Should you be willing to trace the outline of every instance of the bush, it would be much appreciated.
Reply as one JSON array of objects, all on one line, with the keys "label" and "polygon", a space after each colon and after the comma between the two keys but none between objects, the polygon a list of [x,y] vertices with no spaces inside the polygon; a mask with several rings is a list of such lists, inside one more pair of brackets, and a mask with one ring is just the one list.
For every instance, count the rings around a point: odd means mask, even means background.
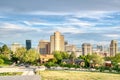
[{"label": "bush", "polygon": [[98,69],[100,69],[100,72],[104,72],[105,68],[106,67],[102,66]]},{"label": "bush", "polygon": [[72,68],[80,68],[80,65],[72,64],[60,64],[61,67],[65,67]]},{"label": "bush", "polygon": [[100,68],[99,66],[100,72],[104,72],[105,70],[109,70],[109,72],[112,72],[112,68],[111,67],[101,66]]},{"label": "bush", "polygon": [[113,68],[113,70],[117,71],[115,72],[120,72],[120,70],[119,65],[115,65]]},{"label": "bush", "polygon": [[44,64],[46,65],[45,66],[49,68],[53,66],[57,66],[58,65],[52,62],[48,62]]}]

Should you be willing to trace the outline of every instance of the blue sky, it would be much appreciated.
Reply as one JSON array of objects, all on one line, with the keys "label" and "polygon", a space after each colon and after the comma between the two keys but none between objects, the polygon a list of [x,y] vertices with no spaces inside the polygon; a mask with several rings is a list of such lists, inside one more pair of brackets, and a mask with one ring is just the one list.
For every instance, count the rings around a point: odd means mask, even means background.
[{"label": "blue sky", "polygon": [[52,35],[55,31],[59,31],[65,36],[65,40],[69,42],[67,43],[78,45],[76,46],[80,47],[82,43],[87,42],[93,44],[103,44],[107,45],[109,44],[111,40],[116,39],[119,43],[120,39],[120,35],[119,37],[120,31],[120,0],[108,0],[97,0],[59,0],[61,1],[53,0],[26,0],[9,0],[11,1],[5,0],[0,0],[0,41],[9,45],[15,42],[21,43],[23,45],[25,44],[25,40],[28,39],[32,40],[32,43],[35,48],[37,46],[39,41],[43,39],[44,41],[44,39],[49,41],[50,35]]}]

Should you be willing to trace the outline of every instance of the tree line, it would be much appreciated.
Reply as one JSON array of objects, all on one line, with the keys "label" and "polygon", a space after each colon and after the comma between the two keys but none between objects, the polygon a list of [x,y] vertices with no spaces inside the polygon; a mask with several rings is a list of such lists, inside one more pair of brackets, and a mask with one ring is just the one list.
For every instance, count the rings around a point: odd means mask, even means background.
[{"label": "tree line", "polygon": [[10,49],[9,49],[7,45],[2,45],[4,46],[0,47],[0,64],[6,64],[6,61],[8,63],[12,63],[10,64],[14,63],[18,64],[22,63],[29,64],[35,64],[39,63],[40,58],[40,54],[34,49],[27,50],[26,48],[22,47],[23,48],[18,48],[15,52],[14,54]]},{"label": "tree line", "polygon": [[[92,55],[88,55],[90,54],[84,56],[82,55],[78,56],[80,57],[76,57],[76,55],[73,51],[71,54],[66,53],[68,52],[55,51],[52,53],[54,56],[54,58],[50,59],[46,62],[42,64],[40,64],[40,54],[34,49],[26,50],[26,48],[22,47],[23,48],[18,48],[14,53],[9,49],[7,45],[2,45],[4,46],[0,47],[0,64],[10,64],[14,63],[19,64],[21,63],[33,65],[44,65],[48,67],[55,66],[70,67],[74,67],[78,68],[76,67],[80,68],[78,67],[91,68],[89,67],[96,68],[101,68],[101,70],[104,70],[106,68],[110,70],[111,69],[118,69],[120,72],[119,68],[120,70],[120,53],[119,53],[113,57],[103,57],[94,53]],[[104,62],[106,61],[111,61],[111,65],[113,66],[104,67]],[[82,63],[78,64],[75,63],[76,59],[78,61],[82,61]]]}]

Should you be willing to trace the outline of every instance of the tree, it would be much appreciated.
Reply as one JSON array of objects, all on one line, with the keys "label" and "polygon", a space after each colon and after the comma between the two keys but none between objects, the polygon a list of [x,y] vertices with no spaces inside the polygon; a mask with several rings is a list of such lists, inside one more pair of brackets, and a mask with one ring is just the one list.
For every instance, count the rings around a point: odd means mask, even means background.
[{"label": "tree", "polygon": [[57,63],[60,64],[62,59],[68,59],[69,58],[69,54],[66,52],[58,51],[54,51],[53,53]]},{"label": "tree", "polygon": [[64,59],[68,59],[69,58],[69,54],[66,52],[61,52],[62,58]]},{"label": "tree", "polygon": [[38,62],[36,61],[40,58],[40,54],[38,53],[36,53],[38,52],[33,49],[28,50],[24,55],[23,58],[24,63],[34,64],[36,62]]},{"label": "tree", "polygon": [[0,46],[0,55],[2,52],[2,48]]},{"label": "tree", "polygon": [[22,47],[23,48],[18,48],[15,53],[14,55],[13,53],[12,59],[13,61],[18,62],[18,61],[23,62],[23,58],[27,51],[26,48]]},{"label": "tree", "polygon": [[10,54],[11,52],[9,48],[8,49],[7,45],[3,45],[1,49],[2,53],[5,54]]},{"label": "tree", "polygon": [[112,57],[104,57],[104,60],[106,61],[110,61],[114,58]]},{"label": "tree", "polygon": [[101,56],[94,53],[91,55],[90,54],[89,60],[92,61],[93,64],[95,65],[99,64],[97,65],[102,65],[104,61],[103,57],[101,57]]},{"label": "tree", "polygon": [[56,59],[58,64],[62,62],[60,61],[64,58],[63,57],[60,52],[61,51],[56,51],[54,52],[54,56]]},{"label": "tree", "polygon": [[4,62],[4,60],[2,59],[0,59],[0,64],[3,64]]},{"label": "tree", "polygon": [[11,50],[6,46],[8,45],[3,45],[1,49],[0,50],[0,51],[3,55],[5,60],[10,60],[11,56]]},{"label": "tree", "polygon": [[74,62],[74,58],[75,60],[76,56],[74,52],[72,52],[69,57],[69,60],[70,58],[72,65]]},{"label": "tree", "polygon": [[80,56],[79,55],[79,59],[83,59],[85,62],[85,67],[89,67],[91,65],[89,64],[97,65],[95,64],[102,65],[104,61],[103,57],[101,57],[101,56],[94,53],[92,55]]},{"label": "tree", "polygon": [[118,65],[116,64],[120,63],[120,53],[116,54],[118,55],[114,55],[116,56],[112,58],[112,62],[114,65]]},{"label": "tree", "polygon": [[82,59],[83,59],[85,63],[85,67],[89,67],[90,63],[90,55],[86,55],[86,56],[81,55],[77,58]]}]

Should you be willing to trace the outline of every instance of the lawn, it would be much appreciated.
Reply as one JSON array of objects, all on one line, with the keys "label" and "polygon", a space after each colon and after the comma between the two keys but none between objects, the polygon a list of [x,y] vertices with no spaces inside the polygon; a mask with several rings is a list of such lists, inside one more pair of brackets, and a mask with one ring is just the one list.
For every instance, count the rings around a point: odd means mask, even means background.
[{"label": "lawn", "polygon": [[41,71],[36,74],[40,74],[42,78],[42,80],[120,80],[120,74],[107,73],[93,72],[88,72],[74,71],[53,71],[47,70],[45,71]]},{"label": "lawn", "polygon": [[10,76],[21,75],[23,73],[21,72],[3,72],[5,73],[0,73],[0,76]]}]

